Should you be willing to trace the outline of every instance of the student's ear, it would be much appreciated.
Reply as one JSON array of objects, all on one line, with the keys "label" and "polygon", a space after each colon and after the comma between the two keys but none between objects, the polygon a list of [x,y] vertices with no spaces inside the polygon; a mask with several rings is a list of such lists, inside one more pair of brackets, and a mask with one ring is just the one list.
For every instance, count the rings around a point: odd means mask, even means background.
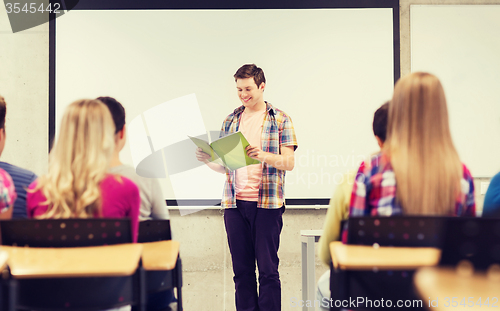
[{"label": "student's ear", "polygon": [[0,128],[0,154],[2,153],[5,146],[6,136],[5,128]]},{"label": "student's ear", "polygon": [[259,90],[260,88],[263,92],[265,88],[265,82],[262,82],[259,87]]},{"label": "student's ear", "polygon": [[124,139],[126,134],[126,129],[125,124],[122,129],[118,134],[119,134],[119,138],[122,139]]}]

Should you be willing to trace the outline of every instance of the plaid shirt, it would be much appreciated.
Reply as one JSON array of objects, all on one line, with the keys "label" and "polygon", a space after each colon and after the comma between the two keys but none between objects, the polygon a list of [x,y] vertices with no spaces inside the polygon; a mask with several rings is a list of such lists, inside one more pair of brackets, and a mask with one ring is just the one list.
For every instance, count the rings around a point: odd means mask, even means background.
[{"label": "plaid shirt", "polygon": [[[280,146],[294,146],[294,150],[298,147],[296,137],[291,118],[285,113],[266,102],[266,107],[267,113],[265,116],[261,136],[262,150],[274,154],[280,154]],[[263,208],[276,209],[281,208],[284,203],[284,192],[285,170],[279,170],[263,162],[262,179],[259,188],[258,203],[257,208]],[[221,204],[222,208],[236,208],[236,200],[234,184],[235,182],[235,172],[231,171],[226,168],[226,180]],[[221,130],[220,137],[222,137],[238,131],[242,114],[245,108],[244,106],[240,106],[224,120]]]},{"label": "plaid shirt", "polygon": [[[378,215],[387,216],[403,214],[402,209],[396,198],[396,177],[390,162],[387,156],[380,153],[371,158],[371,165],[367,165],[364,161],[360,167],[353,188],[350,205],[350,216],[373,216]],[[461,180],[461,191],[456,200],[455,211],[455,216],[475,216],[474,184],[472,176],[467,167],[463,164],[463,177]]]}]

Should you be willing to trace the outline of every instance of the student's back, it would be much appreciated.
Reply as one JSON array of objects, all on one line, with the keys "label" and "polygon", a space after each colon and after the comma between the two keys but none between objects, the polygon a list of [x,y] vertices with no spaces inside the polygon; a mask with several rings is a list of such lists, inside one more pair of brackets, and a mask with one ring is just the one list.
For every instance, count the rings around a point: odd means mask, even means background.
[{"label": "student's back", "polygon": [[[94,217],[115,218],[124,218],[129,217],[134,218],[138,218],[138,211],[131,208],[134,205],[138,205],[138,187],[130,180],[121,176],[109,174],[101,182],[99,186],[101,193],[101,203],[100,210],[88,216]],[[48,212],[49,205],[43,203],[47,200],[41,189],[34,192],[29,192],[28,196],[27,211],[29,218],[41,218]],[[33,190],[37,188],[37,180],[30,185],[29,190]]]},{"label": "student's back", "polygon": [[123,149],[126,142],[126,114],[123,105],[115,99],[111,97],[99,97],[98,99],[106,105],[111,113],[115,127],[115,146],[109,170],[110,173],[124,176],[134,182],[139,188],[141,200],[140,216],[140,220],[157,219],[169,219],[169,214],[163,194],[159,183],[157,179],[143,177],[138,175],[133,167],[124,164],[120,161],[119,152]]},{"label": "student's back", "polygon": [[442,215],[475,216],[474,187],[472,176],[466,166],[461,163],[452,141],[449,128],[446,101],[443,88],[436,77],[427,73],[413,73],[397,81],[392,100],[389,106],[389,116],[386,142],[382,152],[372,159],[361,164],[351,197],[350,216],[359,216],[376,215],[389,216],[401,214],[414,215]]},{"label": "student's back", "polygon": [[140,197],[138,188],[133,182],[123,177],[112,175],[107,172],[109,167],[114,148],[114,128],[110,113],[104,104],[96,100],[79,100],[68,106],[62,119],[60,135],[50,154],[48,174],[42,176],[30,186],[27,199],[28,216],[38,218],[87,218],[95,217],[120,218],[129,217],[131,221],[133,240],[137,240]]},{"label": "student's back", "polygon": [[114,166],[109,169],[110,173],[123,176],[133,181],[137,186],[139,188],[141,203],[139,218],[140,220],[159,219],[169,219],[169,215],[159,182],[155,179],[143,177],[138,175],[133,167],[122,164],[123,165]]}]

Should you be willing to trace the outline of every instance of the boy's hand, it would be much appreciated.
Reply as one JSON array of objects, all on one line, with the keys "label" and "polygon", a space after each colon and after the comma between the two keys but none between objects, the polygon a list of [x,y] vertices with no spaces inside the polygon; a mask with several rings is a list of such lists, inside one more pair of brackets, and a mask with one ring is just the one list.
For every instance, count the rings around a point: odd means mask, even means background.
[{"label": "boy's hand", "polygon": [[196,155],[197,160],[201,162],[208,163],[210,161],[211,157],[210,155],[204,152],[202,148],[197,148],[195,153]]},{"label": "boy's hand", "polygon": [[256,159],[262,162],[264,162],[263,161],[265,157],[265,152],[263,151],[259,148],[255,146],[249,145],[245,148],[247,155],[253,159]]}]

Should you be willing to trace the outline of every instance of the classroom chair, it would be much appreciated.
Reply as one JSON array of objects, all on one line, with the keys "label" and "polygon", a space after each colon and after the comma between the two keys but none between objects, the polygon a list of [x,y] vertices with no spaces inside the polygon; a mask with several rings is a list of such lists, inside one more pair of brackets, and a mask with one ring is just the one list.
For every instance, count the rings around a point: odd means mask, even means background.
[{"label": "classroom chair", "polygon": [[132,237],[129,219],[37,219],[0,221],[0,231],[3,249],[9,253],[9,265],[12,276],[17,282],[16,309],[39,310],[100,310],[128,305],[138,305],[140,310],[145,310],[145,274],[140,261],[143,247],[141,244],[132,244]]},{"label": "classroom chair", "polygon": [[438,267],[419,269],[414,276],[414,283],[415,289],[428,308],[436,311],[452,309],[457,311],[464,310],[482,309],[492,307],[499,306],[498,297],[500,290],[500,219],[488,218],[451,218],[446,221],[443,235],[442,252]]},{"label": "classroom chair", "polygon": [[443,235],[442,244],[442,253],[439,266],[455,266],[460,262],[466,260],[471,264],[475,270],[486,270],[493,264],[500,265],[500,218],[451,218],[446,221],[446,229]]},{"label": "classroom chair", "polygon": [[143,258],[143,266],[146,271],[146,291],[148,295],[154,295],[155,293],[166,292],[175,288],[177,292],[177,308],[179,311],[183,310],[182,297],[182,265],[179,253],[179,242],[171,240],[171,235],[170,220],[149,220],[140,222],[138,242],[142,243],[144,247]]},{"label": "classroom chair", "polygon": [[[336,242],[331,243],[332,257],[331,275],[330,279],[331,297],[330,310],[340,310],[343,306],[335,305],[335,301],[343,301],[352,297],[362,297],[366,300],[381,302],[381,299],[395,301],[400,300],[415,299],[412,283],[412,276],[417,268],[422,266],[437,265],[440,252],[438,248],[440,244],[443,224],[447,217],[403,216],[395,216],[393,217],[353,217],[348,220],[347,225],[348,234],[347,245]],[[351,303],[348,309],[366,310],[381,308],[375,305],[361,302],[354,307]],[[413,310],[423,309],[416,306]]]}]

